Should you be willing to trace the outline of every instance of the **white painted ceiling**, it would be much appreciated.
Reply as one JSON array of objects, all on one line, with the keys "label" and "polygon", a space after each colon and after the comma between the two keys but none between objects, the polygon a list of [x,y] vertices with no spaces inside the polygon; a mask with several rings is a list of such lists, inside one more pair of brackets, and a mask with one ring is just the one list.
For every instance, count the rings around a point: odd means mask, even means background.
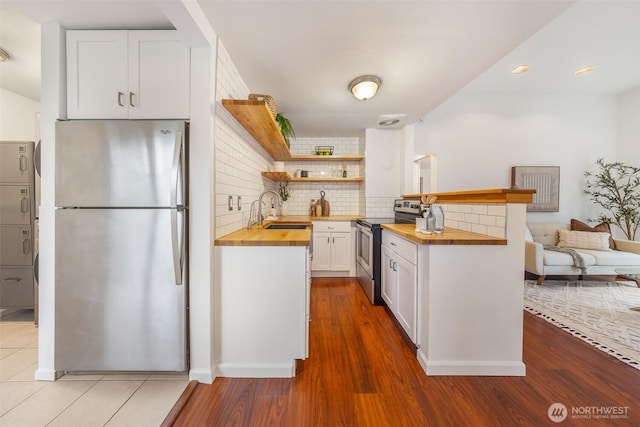
[{"label": "white painted ceiling", "polygon": [[[406,1],[401,0],[371,1],[361,0],[233,1],[199,0],[200,5],[252,92],[273,95],[279,107],[291,120],[298,136],[337,136],[358,135],[366,128],[377,127],[377,117],[384,114],[407,114],[402,124],[414,122],[461,89],[465,93],[618,93],[640,86],[640,0],[620,1],[538,1],[534,0]],[[39,23],[55,21],[70,29],[149,29],[172,28],[172,22],[165,12],[168,4],[175,5],[179,0],[146,0],[18,1],[0,0],[0,46],[12,52],[16,61],[0,64],[0,87],[39,100]],[[362,74],[377,74],[384,81],[378,95],[367,102],[357,101],[347,90],[348,81]],[[578,79],[572,73],[582,65],[595,65],[595,71]],[[510,68],[528,62],[531,70],[519,76],[510,75]]]}]

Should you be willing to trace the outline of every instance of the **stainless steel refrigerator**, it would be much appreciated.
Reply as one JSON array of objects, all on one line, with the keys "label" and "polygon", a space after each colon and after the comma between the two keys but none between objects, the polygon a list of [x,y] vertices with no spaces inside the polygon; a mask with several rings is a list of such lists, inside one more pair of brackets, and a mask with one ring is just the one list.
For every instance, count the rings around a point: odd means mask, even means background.
[{"label": "stainless steel refrigerator", "polygon": [[113,120],[57,121],[55,151],[55,331],[55,366],[57,371],[187,371],[187,264],[188,208],[187,167],[188,124],[183,121]]}]

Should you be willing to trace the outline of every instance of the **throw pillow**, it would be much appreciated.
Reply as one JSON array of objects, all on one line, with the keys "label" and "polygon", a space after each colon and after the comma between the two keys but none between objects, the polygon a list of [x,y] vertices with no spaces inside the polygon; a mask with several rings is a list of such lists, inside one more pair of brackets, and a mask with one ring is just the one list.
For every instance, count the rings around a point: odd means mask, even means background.
[{"label": "throw pillow", "polygon": [[[611,231],[609,223],[603,222],[597,225],[592,227],[585,223],[575,219],[571,219],[570,229],[575,231],[596,232],[603,232],[608,233],[611,235]],[[609,237],[609,245],[611,249],[615,249],[615,243],[612,237]]]},{"label": "throw pillow", "polygon": [[558,229],[559,241],[557,246],[578,249],[588,249],[604,251],[611,251],[609,244],[610,233],[594,232],[574,231]]}]

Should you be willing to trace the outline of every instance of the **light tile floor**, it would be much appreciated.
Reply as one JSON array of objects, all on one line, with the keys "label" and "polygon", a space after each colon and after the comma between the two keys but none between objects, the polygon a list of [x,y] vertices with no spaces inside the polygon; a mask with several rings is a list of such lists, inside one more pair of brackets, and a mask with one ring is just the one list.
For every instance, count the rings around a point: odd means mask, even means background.
[{"label": "light tile floor", "polygon": [[34,376],[37,365],[38,328],[33,325],[33,311],[23,310],[8,315],[4,313],[0,320],[0,427],[79,426],[159,426],[165,418],[189,382],[186,374],[76,375],[64,376],[55,382],[35,381]]}]

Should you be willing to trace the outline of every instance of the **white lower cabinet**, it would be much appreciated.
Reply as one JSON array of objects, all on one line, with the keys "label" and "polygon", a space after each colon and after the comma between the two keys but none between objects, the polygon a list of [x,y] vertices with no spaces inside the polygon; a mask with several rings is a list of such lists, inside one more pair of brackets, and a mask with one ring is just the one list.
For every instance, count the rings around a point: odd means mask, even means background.
[{"label": "white lower cabinet", "polygon": [[355,253],[352,247],[352,229],[350,221],[313,221],[313,254],[312,271],[339,272],[350,272],[346,275],[352,275],[352,271],[355,263]]},{"label": "white lower cabinet", "polygon": [[417,245],[384,230],[382,236],[382,252],[381,257],[382,271],[382,298],[412,341],[417,343],[417,295],[418,291],[417,274]]}]

